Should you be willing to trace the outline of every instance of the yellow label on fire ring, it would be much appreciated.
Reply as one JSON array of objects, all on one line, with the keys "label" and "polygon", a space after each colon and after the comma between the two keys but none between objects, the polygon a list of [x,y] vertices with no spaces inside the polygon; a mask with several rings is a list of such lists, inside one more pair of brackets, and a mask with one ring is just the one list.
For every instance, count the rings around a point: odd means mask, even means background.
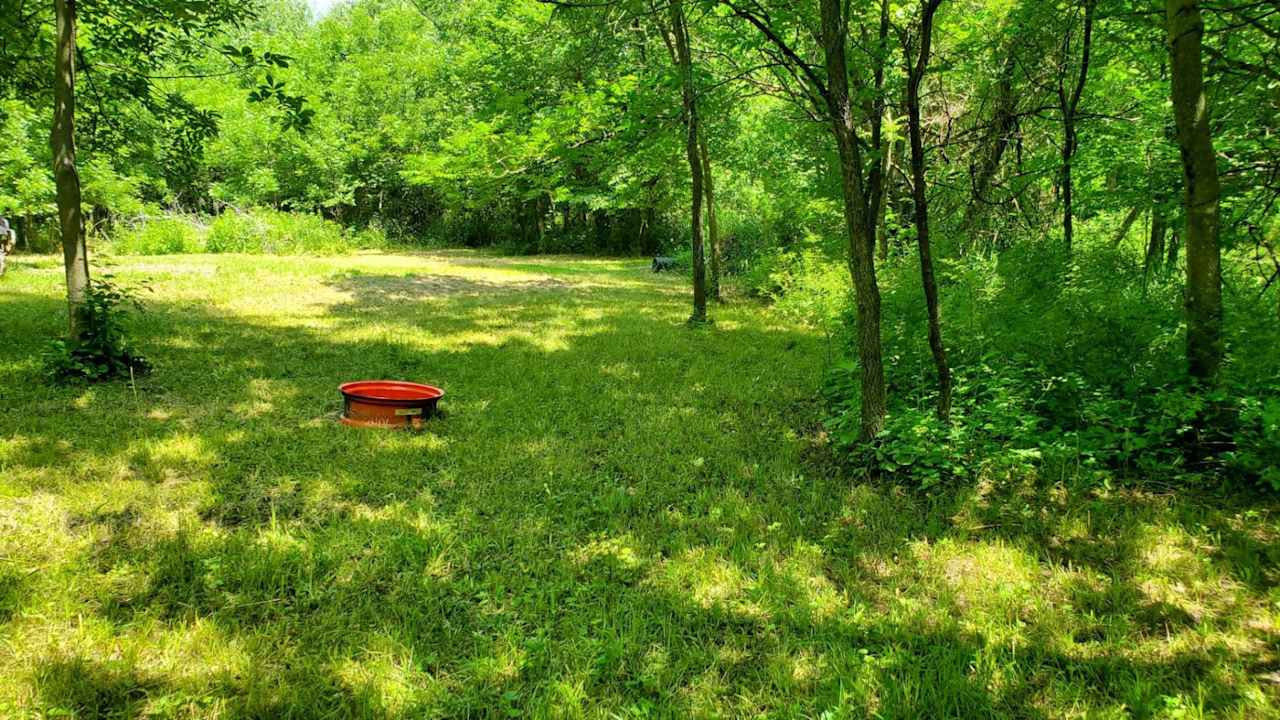
[{"label": "yellow label on fire ring", "polygon": [[398,416],[420,416],[424,413],[422,408],[406,408],[404,409],[396,409],[394,413]]}]

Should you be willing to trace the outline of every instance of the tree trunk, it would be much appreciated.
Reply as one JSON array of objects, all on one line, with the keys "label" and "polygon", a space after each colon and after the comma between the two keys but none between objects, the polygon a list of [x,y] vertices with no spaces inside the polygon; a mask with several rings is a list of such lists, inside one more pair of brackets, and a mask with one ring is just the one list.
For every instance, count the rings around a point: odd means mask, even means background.
[{"label": "tree trunk", "polygon": [[1165,240],[1167,232],[1167,219],[1158,206],[1152,208],[1152,215],[1151,228],[1144,260],[1144,275],[1159,269],[1164,261],[1165,253]]},{"label": "tree trunk", "polygon": [[657,234],[657,213],[656,208],[649,206],[644,209],[643,214],[643,222],[645,230],[643,236],[643,243],[642,245],[644,254],[652,254],[656,255],[660,249],[659,245],[660,239]]},{"label": "tree trunk", "polygon": [[[895,144],[893,141],[885,143],[885,161],[884,170],[880,176],[881,189],[877,197],[877,206],[875,210],[875,222],[880,261],[887,260],[889,248],[888,234],[886,224],[887,199],[893,167],[893,152]],[[891,112],[889,118],[892,123]]]},{"label": "tree trunk", "polygon": [[[1073,217],[1073,190],[1072,163],[1078,144],[1076,120],[1080,100],[1087,81],[1090,59],[1095,1],[1085,0],[1084,13],[1084,23],[1079,73],[1073,90],[1068,97],[1061,77],[1059,84],[1059,95],[1063,124],[1063,140],[1061,178],[1063,210],[1064,247],[1069,254],[1072,249],[1074,236]],[[1064,64],[1069,44],[1068,40],[1064,40]]]},{"label": "tree trunk", "polygon": [[928,337],[938,376],[939,394],[937,410],[939,419],[948,422],[952,399],[952,379],[941,331],[939,299],[931,251],[925,164],[920,104],[920,87],[929,62],[933,19],[941,0],[923,0],[918,40],[919,44],[918,57],[910,58],[910,49],[906,48],[908,73],[907,94],[908,126],[910,143],[914,212],[922,281],[928,316]]},{"label": "tree trunk", "polygon": [[996,84],[994,106],[990,129],[975,165],[971,170],[972,193],[964,216],[963,227],[972,235],[966,244],[970,249],[975,245],[972,234],[976,234],[974,228],[983,207],[988,202],[987,193],[999,169],[1004,154],[1016,130],[1018,97],[1015,93],[1014,80],[1017,67],[1016,44],[1011,40],[1003,49],[1005,54]]},{"label": "tree trunk", "polygon": [[1118,248],[1123,241],[1127,236],[1133,224],[1141,213],[1141,208],[1135,206],[1130,209],[1117,232],[1113,237],[1111,244],[1112,248]]},{"label": "tree trunk", "polygon": [[845,46],[847,29],[842,0],[821,0],[821,36],[827,79],[825,102],[837,148],[840,165],[844,214],[850,246],[850,270],[855,292],[858,352],[861,369],[861,433],[864,440],[871,440],[883,429],[887,408],[881,337],[881,301],[876,277],[871,218],[862,186],[862,158],[857,140],[848,85],[848,70]]},{"label": "tree trunk", "polygon": [[79,336],[79,309],[84,303],[89,284],[89,272],[82,211],[80,181],[77,170],[74,134],[76,38],[76,0],[55,0],[56,28],[56,51],[54,89],[54,115],[51,136],[51,148],[54,160],[54,177],[56,189],[56,200],[62,239],[69,314],[69,335],[73,340]]},{"label": "tree trunk", "polygon": [[1063,230],[1064,246],[1068,254],[1072,252],[1074,237],[1073,212],[1073,191],[1072,160],[1074,153],[1076,138],[1073,120],[1064,117],[1064,144],[1062,152],[1061,181],[1061,196],[1063,204]]},{"label": "tree trunk", "polygon": [[707,226],[708,236],[707,240],[710,251],[710,269],[707,291],[711,299],[717,302],[721,301],[720,285],[721,281],[721,251],[717,209],[715,201],[713,176],[708,146],[704,136],[700,140],[700,152],[703,169],[703,175],[706,205]]},{"label": "tree trunk", "polygon": [[550,198],[546,195],[539,195],[535,201],[536,225],[537,238],[540,244],[544,241],[546,230],[546,217],[550,207]]},{"label": "tree trunk", "polygon": [[1194,378],[1209,382],[1216,380],[1223,358],[1221,275],[1221,262],[1219,242],[1219,213],[1220,187],[1209,121],[1208,101],[1204,93],[1201,45],[1204,28],[1197,0],[1167,0],[1166,8],[1170,43],[1172,101],[1184,176],[1185,206],[1187,353],[1189,371]]},{"label": "tree trunk", "polygon": [[691,173],[691,222],[693,265],[693,310],[690,323],[702,323],[706,321],[706,284],[704,250],[702,237],[701,218],[703,194],[703,170],[698,147],[699,129],[695,85],[694,86],[689,38],[681,0],[669,0],[668,6],[678,64],[682,79],[683,100],[686,129],[686,154]]}]

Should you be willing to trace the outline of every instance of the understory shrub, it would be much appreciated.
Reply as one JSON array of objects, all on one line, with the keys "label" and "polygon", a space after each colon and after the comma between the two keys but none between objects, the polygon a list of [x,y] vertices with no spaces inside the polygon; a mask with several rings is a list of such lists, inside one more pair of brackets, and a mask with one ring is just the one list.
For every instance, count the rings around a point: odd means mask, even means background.
[{"label": "understory shrub", "polygon": [[149,361],[133,348],[128,339],[125,324],[129,307],[141,312],[143,307],[134,289],[116,284],[111,275],[101,275],[93,280],[87,291],[84,304],[77,309],[79,336],[73,340],[53,340],[44,355],[44,373],[54,382],[64,383],[80,381],[95,382],[144,373],[150,369]]},{"label": "understory shrub", "polygon": [[[955,382],[950,424],[936,418],[936,374],[925,334],[926,320],[917,267],[912,263],[891,264],[882,274],[885,366],[891,404],[883,433],[871,444],[859,442],[859,369],[853,360],[829,369],[824,392],[830,411],[826,427],[845,457],[929,488],[943,482],[972,480],[987,472],[1037,468],[1046,475],[1104,479],[1118,476],[1165,481],[1196,476],[1257,484],[1280,492],[1280,353],[1280,328],[1273,315],[1261,322],[1244,308],[1257,301],[1269,306],[1240,267],[1231,265],[1227,289],[1229,356],[1218,387],[1196,389],[1185,372],[1180,276],[1144,276],[1140,267],[1108,247],[1079,248],[1070,262],[1049,247],[1029,247],[992,258],[975,257],[939,265],[944,335]],[[857,357],[851,338],[852,317],[846,316],[844,344],[847,357]],[[1214,436],[1197,436],[1194,427],[1217,427]],[[1039,253],[1038,263],[1016,254]]]},{"label": "understory shrub", "polygon": [[327,255],[385,246],[385,235],[376,228],[360,231],[351,231],[338,224],[313,214],[293,213],[258,209],[248,212],[229,211],[217,217],[211,224],[206,245],[209,253],[278,254],[282,255],[301,254]]},{"label": "understory shrub", "polygon": [[128,224],[115,234],[112,245],[116,253],[128,255],[154,255],[199,253],[205,250],[204,243],[205,227],[195,218],[176,216],[145,217]]},{"label": "understory shrub", "polygon": [[112,248],[121,255],[153,255],[199,253],[296,254],[328,255],[345,253],[360,249],[384,248],[388,245],[386,233],[377,223],[358,230],[348,228],[314,214],[255,209],[247,212],[228,211],[206,223],[201,218],[181,215],[163,215],[144,217],[127,223],[113,235]]},{"label": "understory shrub", "polygon": [[798,248],[791,250],[777,248],[758,254],[743,273],[742,282],[749,293],[772,301],[777,311],[792,318],[808,320],[825,327],[838,323],[850,304],[850,278],[847,266],[832,257],[833,253],[823,248],[817,240],[812,238]]}]

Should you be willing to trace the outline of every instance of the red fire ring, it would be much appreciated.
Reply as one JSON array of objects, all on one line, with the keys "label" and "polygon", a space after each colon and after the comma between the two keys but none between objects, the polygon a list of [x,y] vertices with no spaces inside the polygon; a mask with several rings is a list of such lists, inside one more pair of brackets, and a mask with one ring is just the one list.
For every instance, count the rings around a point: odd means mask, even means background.
[{"label": "red fire ring", "polygon": [[342,422],[348,426],[386,428],[420,428],[425,420],[436,414],[438,402],[445,392],[437,387],[415,383],[397,381],[377,380],[345,383],[339,389],[344,401]]}]

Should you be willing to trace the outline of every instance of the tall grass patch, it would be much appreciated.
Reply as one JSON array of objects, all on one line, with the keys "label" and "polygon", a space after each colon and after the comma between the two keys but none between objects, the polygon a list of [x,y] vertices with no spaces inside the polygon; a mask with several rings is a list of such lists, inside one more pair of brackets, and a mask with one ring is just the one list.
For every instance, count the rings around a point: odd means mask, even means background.
[{"label": "tall grass patch", "polygon": [[205,237],[209,228],[198,218],[181,215],[143,216],[126,223],[115,234],[112,245],[116,253],[127,255],[155,255],[200,253],[205,251]]},{"label": "tall grass patch", "polygon": [[335,255],[362,249],[380,248],[386,245],[385,236],[376,229],[354,231],[316,215],[257,209],[248,212],[230,211],[219,216],[211,223],[206,246],[209,253],[231,253],[297,255]]}]

